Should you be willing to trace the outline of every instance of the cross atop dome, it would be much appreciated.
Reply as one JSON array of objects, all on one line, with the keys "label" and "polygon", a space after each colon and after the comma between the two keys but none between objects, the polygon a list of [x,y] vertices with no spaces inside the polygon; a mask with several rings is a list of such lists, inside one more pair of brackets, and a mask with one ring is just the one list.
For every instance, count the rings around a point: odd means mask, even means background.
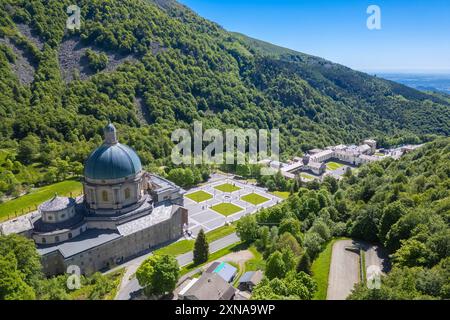
[{"label": "cross atop dome", "polygon": [[117,136],[117,131],[114,125],[110,122],[109,122],[107,126],[104,129],[105,144],[113,145],[118,143]]}]

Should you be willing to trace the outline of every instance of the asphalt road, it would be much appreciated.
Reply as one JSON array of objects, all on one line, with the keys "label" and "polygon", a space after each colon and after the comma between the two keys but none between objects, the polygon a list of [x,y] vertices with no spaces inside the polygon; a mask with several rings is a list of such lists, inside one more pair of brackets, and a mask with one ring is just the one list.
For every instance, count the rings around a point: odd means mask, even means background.
[{"label": "asphalt road", "polygon": [[332,255],[329,275],[327,295],[327,300],[344,300],[350,293],[355,283],[359,282],[359,255],[355,253],[344,249],[353,245],[353,240],[341,240],[334,243],[332,250]]},{"label": "asphalt road", "polygon": [[333,248],[330,269],[327,296],[327,300],[342,300],[346,299],[353,289],[354,285],[360,281],[360,261],[359,254],[345,249],[348,247],[353,247],[362,248],[365,252],[365,262],[366,268],[372,265],[379,267],[382,272],[387,272],[389,268],[387,255],[381,247],[364,242],[352,240],[341,240],[334,243]]},{"label": "asphalt road", "polygon": [[[130,279],[129,281],[127,277],[131,276],[137,269],[136,264],[132,265],[129,264],[129,268],[134,271],[132,273],[128,272],[124,279],[127,283],[121,287],[115,299],[118,300],[129,300],[143,288],[139,284],[136,278]],[[235,243],[241,240],[235,233],[229,235],[210,243],[209,248],[211,253],[215,252]],[[193,261],[193,251],[177,256],[177,260],[180,266],[185,266]],[[141,262],[145,259],[141,257],[135,259]]]},{"label": "asphalt road", "polygon": [[379,267],[382,272],[383,273],[387,273],[389,271],[390,267],[389,262],[387,256],[388,256],[387,251],[378,246],[362,243],[363,247],[365,251],[365,262],[366,268],[367,268],[372,265]]}]

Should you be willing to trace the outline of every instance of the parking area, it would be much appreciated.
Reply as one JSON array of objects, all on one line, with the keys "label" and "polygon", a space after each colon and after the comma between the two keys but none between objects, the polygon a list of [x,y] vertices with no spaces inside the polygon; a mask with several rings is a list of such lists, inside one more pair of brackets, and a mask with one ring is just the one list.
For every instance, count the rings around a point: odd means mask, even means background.
[{"label": "parking area", "polygon": [[[225,176],[217,176],[217,175],[207,183],[199,187],[194,188],[187,191],[184,202],[184,206],[188,209],[189,215],[189,224],[188,228],[195,236],[201,228],[206,232],[222,226],[226,223],[238,220],[245,215],[252,214],[260,209],[270,207],[282,201],[282,199],[269,193],[266,189],[241,181]],[[218,205],[223,203],[228,204],[241,208],[241,210],[231,214],[222,214],[212,209],[213,206],[217,211]],[[267,201],[257,204],[240,199],[253,193],[262,197],[267,198]],[[199,191],[204,191],[213,197],[203,201],[197,202],[190,198],[198,199],[194,197],[189,198],[189,195],[194,194]],[[200,200],[209,197],[201,197]],[[218,206],[222,208],[228,206]],[[228,190],[229,192],[221,191]]]}]

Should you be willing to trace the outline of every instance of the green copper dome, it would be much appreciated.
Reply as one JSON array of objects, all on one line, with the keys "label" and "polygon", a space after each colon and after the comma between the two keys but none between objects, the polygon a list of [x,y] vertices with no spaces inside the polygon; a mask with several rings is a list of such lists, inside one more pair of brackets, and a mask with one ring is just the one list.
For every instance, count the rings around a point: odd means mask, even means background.
[{"label": "green copper dome", "polygon": [[125,145],[118,143],[116,135],[116,128],[110,123],[105,129],[105,143],[90,154],[85,164],[84,174],[86,178],[101,180],[107,180],[124,178],[139,173],[142,169],[141,161],[133,149]]}]

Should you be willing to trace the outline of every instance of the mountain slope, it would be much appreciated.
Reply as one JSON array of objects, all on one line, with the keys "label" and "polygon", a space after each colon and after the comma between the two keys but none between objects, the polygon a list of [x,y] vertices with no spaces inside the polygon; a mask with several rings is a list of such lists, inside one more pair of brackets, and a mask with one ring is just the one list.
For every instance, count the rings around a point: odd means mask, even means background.
[{"label": "mountain slope", "polygon": [[[279,128],[281,132],[281,149],[284,155],[299,153],[312,147],[344,142],[354,142],[367,137],[375,137],[384,144],[427,139],[429,134],[448,135],[450,128],[450,102],[437,95],[430,95],[387,81],[369,76],[319,58],[276,47],[225,31],[216,24],[200,17],[184,6],[170,0],[147,1],[143,0],[86,0],[76,1],[82,10],[82,28],[76,32],[65,30],[66,8],[73,2],[66,0],[3,0],[0,5],[0,146],[6,154],[0,162],[0,192],[9,193],[23,183],[36,184],[58,180],[77,171],[91,149],[101,141],[101,129],[108,118],[117,124],[123,141],[137,149],[145,164],[157,165],[168,164],[171,149],[170,132],[179,127],[190,127],[194,120],[203,120],[204,127]],[[29,82],[23,82],[19,66],[20,61],[28,61],[25,71]]]}]

